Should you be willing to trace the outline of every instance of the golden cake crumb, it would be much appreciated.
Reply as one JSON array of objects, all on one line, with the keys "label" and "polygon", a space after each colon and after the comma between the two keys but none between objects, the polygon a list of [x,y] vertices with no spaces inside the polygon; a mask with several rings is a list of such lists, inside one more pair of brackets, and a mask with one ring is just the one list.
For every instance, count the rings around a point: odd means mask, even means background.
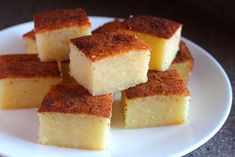
[{"label": "golden cake crumb", "polygon": [[118,19],[114,19],[116,20],[106,23],[103,25],[94,30],[92,33],[100,33],[113,31],[117,31],[120,25],[121,25],[121,21]]},{"label": "golden cake crumb", "polygon": [[34,15],[35,28],[35,32],[37,33],[41,32],[48,31],[56,29],[69,27],[76,26],[88,25],[89,26],[91,25],[88,18],[86,11],[80,8],[76,8],[78,9],[60,9],[48,11],[41,12]]},{"label": "golden cake crumb", "polygon": [[34,30],[31,30],[31,31],[24,34],[23,37],[26,38],[24,37],[29,38],[33,40],[36,40]]},{"label": "golden cake crumb", "polygon": [[140,97],[154,96],[158,95],[159,96],[167,96],[180,95],[189,96],[190,94],[189,90],[188,89],[183,80],[181,80],[178,74],[175,70],[170,70],[162,72],[161,72],[150,70],[148,73],[148,82],[140,84],[134,87],[125,90],[125,93],[127,97],[127,99],[142,98]]},{"label": "golden cake crumb", "polygon": [[39,113],[44,112],[50,112],[69,113],[73,113],[88,114],[95,115],[101,117],[110,118],[111,114],[113,98],[112,94],[103,95],[97,96],[93,96],[79,84],[57,84],[59,85],[52,86],[47,94],[46,94],[38,111]]},{"label": "golden cake crumb", "polygon": [[58,68],[58,64],[55,62],[40,62],[39,58],[38,58],[37,54],[8,54],[6,55],[0,55],[0,79],[7,78],[23,78],[42,77],[60,77],[60,72]]},{"label": "golden cake crumb", "polygon": [[120,29],[125,29],[130,31],[134,31],[142,33],[146,33],[150,35],[157,36],[161,38],[163,38],[168,39],[172,37],[178,29],[178,28],[182,27],[182,24],[163,18],[156,17],[150,16],[135,16],[127,18],[123,21],[120,27]]},{"label": "golden cake crumb", "polygon": [[186,45],[183,41],[180,41],[179,51],[178,52],[174,60],[173,59],[173,63],[180,63],[185,61],[189,61],[189,60],[193,62],[194,62],[194,60],[189,50]]},{"label": "golden cake crumb", "polygon": [[126,53],[131,50],[148,50],[149,48],[146,44],[139,40],[135,37],[124,33],[116,32],[105,32],[103,33],[96,33],[90,36],[86,36],[77,38],[71,40],[71,43],[77,47],[80,51],[86,55],[90,60],[95,61],[108,57],[124,53]]}]

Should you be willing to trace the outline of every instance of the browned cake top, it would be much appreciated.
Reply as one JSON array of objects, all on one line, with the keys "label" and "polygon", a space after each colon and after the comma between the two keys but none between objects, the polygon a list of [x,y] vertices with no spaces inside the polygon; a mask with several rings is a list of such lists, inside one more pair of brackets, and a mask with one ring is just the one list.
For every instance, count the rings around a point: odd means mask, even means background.
[{"label": "browned cake top", "polygon": [[0,79],[7,78],[22,78],[41,77],[60,77],[60,71],[58,70],[58,66],[56,62],[42,62],[38,59],[37,54],[10,54],[6,55],[0,55]]},{"label": "browned cake top", "polygon": [[35,39],[35,35],[34,30],[31,30],[31,31],[24,34],[23,37],[25,38],[29,38],[33,40],[37,40]]},{"label": "browned cake top", "polygon": [[88,17],[84,9],[79,8],[77,9],[60,9],[48,11],[41,12],[34,15],[35,30],[37,33],[40,32],[52,30],[60,28],[64,28],[74,26],[81,26],[86,25],[90,26],[91,25],[89,21]]},{"label": "browned cake top", "polygon": [[148,81],[145,83],[140,84],[134,87],[125,90],[125,93],[128,99],[140,98],[150,96],[175,96],[182,95],[186,96],[190,95],[190,93],[188,89],[183,80],[181,80],[178,74],[175,70],[170,70],[163,72],[159,72],[150,70],[148,73]]},{"label": "browned cake top", "polygon": [[118,19],[114,19],[116,20],[106,23],[102,26],[93,31],[92,33],[100,33],[114,31],[118,30],[119,27],[121,23],[122,22]]},{"label": "browned cake top", "polygon": [[142,33],[147,33],[147,34],[156,36],[162,38],[168,39],[172,37],[174,35],[178,28],[182,27],[182,24],[166,19],[157,17],[149,16],[135,16],[128,18],[122,22],[120,27],[121,29],[125,29],[130,31],[134,31]]},{"label": "browned cake top", "polygon": [[183,41],[180,41],[179,50],[177,53],[177,54],[174,60],[173,59],[173,63],[181,63],[187,61],[194,62],[194,60],[189,50],[186,45]]},{"label": "browned cake top", "polygon": [[139,40],[135,37],[124,33],[116,32],[105,32],[103,33],[96,33],[90,36],[85,36],[71,40],[71,43],[74,45],[92,61],[96,61],[104,58],[109,57],[123,53],[126,53],[131,50],[148,50],[149,48],[146,44]]},{"label": "browned cake top", "polygon": [[112,105],[113,99],[112,94],[96,96],[92,96],[89,92],[80,85],[76,84],[59,84],[51,87],[48,93],[46,94],[38,111],[39,113],[44,112],[52,112],[82,114],[86,114],[95,115],[101,117],[110,118],[111,116]]}]

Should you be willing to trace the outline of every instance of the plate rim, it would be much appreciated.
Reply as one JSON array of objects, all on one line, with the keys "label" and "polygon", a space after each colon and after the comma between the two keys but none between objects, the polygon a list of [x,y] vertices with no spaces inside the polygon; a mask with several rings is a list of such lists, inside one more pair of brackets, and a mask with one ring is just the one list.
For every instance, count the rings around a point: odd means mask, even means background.
[{"label": "plate rim", "polygon": [[229,96],[228,103],[228,107],[223,118],[217,126],[213,131],[208,134],[210,135],[208,135],[200,141],[199,141],[193,145],[193,146],[186,149],[177,154],[177,156],[182,156],[187,154],[195,150],[206,143],[207,142],[217,133],[218,133],[225,123],[229,116],[232,106],[233,93],[232,89],[231,82],[226,72],[222,66],[210,53],[200,46],[192,41],[184,37],[182,37],[183,41],[185,41],[188,43],[189,43],[205,55],[211,60],[215,63],[219,70],[222,74],[225,79],[226,84],[227,84]]},{"label": "plate rim", "polygon": [[[221,128],[222,128],[229,116],[232,106],[233,93],[232,89],[231,82],[226,72],[223,67],[210,53],[200,46],[192,41],[182,36],[181,39],[187,43],[191,43],[189,44],[194,47],[209,58],[215,64],[217,68],[217,70],[219,70],[223,76],[224,79],[227,87],[228,87],[228,94],[229,92],[228,101],[228,106],[222,120],[219,123],[216,128],[208,134],[202,139],[198,141],[194,144],[191,146],[181,151],[180,151],[176,154],[173,155],[176,156],[182,156],[187,154],[195,150],[206,143],[207,142],[217,133],[218,133]],[[0,34],[5,32],[9,31],[14,28],[30,24],[33,24],[33,21],[27,21],[29,22],[25,22],[11,26],[4,28],[0,30]],[[97,16],[89,16],[89,18],[94,19],[111,20],[115,18],[116,17]],[[0,152],[0,155],[5,155],[4,153]]]}]

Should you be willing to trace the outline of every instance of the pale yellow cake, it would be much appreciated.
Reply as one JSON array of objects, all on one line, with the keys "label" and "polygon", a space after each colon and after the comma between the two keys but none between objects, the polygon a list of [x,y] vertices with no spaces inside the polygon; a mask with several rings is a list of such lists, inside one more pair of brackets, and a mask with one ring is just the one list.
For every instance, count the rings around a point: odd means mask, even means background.
[{"label": "pale yellow cake", "polygon": [[58,146],[76,148],[98,150],[102,150],[107,149],[109,145],[110,127],[111,110],[112,106],[113,98],[111,94],[107,95],[95,96],[90,95],[83,87],[77,84],[61,84],[52,86],[44,98],[42,103],[38,110],[40,126],[39,127],[38,141],[42,144],[54,145]]},{"label": "pale yellow cake", "polygon": [[25,48],[27,53],[32,54],[36,54],[38,53],[37,50],[35,35],[34,31],[32,29],[31,31],[24,34],[23,37]]},{"label": "pale yellow cake", "polygon": [[69,63],[71,62],[67,61],[58,61],[59,68],[63,78],[63,83],[77,83],[75,79],[72,77],[71,76],[69,73],[70,69],[69,71]]},{"label": "pale yellow cake", "polygon": [[[32,29],[31,31],[24,34],[23,37],[25,45],[25,46],[27,53],[38,53],[37,50],[35,35],[34,31]],[[109,31],[113,31],[118,30],[119,27],[121,23],[122,22],[118,19],[114,19],[116,20],[106,23],[100,27],[94,30],[92,33],[100,33]]]},{"label": "pale yellow cake", "polygon": [[150,68],[151,70],[164,71],[168,69],[176,55],[178,50],[179,50],[179,45],[181,34],[182,24],[166,19],[161,18],[157,17],[147,16],[133,16],[124,20],[119,28],[119,30],[127,33],[132,35],[136,35],[139,39],[143,41],[151,47],[151,51]]},{"label": "pale yellow cake", "polygon": [[110,22],[106,23],[103,25],[99,27],[93,31],[91,32],[94,33],[100,33],[107,32],[118,31],[119,28],[121,24],[121,20],[117,19],[114,20]]},{"label": "pale yellow cake", "polygon": [[147,81],[147,74],[150,56],[149,47],[141,41],[133,36],[122,33],[114,32],[107,32],[105,33],[96,33],[91,36],[86,36],[71,40],[70,49],[71,49],[70,56],[70,74],[75,78],[77,82],[83,86],[93,95],[100,95],[109,93],[113,93],[136,85]]},{"label": "pale yellow cake", "polygon": [[[37,53],[36,46],[36,41],[34,32],[33,30],[23,35],[23,38],[25,42],[25,45],[27,53]],[[58,65],[63,78],[63,82],[66,83],[74,83],[76,82],[75,79],[72,78],[69,73],[69,61],[58,61]]]},{"label": "pale yellow cake", "polygon": [[[176,69],[179,74],[181,79],[182,79],[187,83],[191,72],[193,68],[194,62],[194,60],[189,50],[186,45],[183,41],[180,41],[179,51],[178,51],[176,56],[169,68],[170,69]],[[116,19],[115,20],[110,22],[106,23],[100,27],[99,27],[92,32],[93,33],[99,33],[104,32],[117,31],[120,27],[122,22],[120,20]]]},{"label": "pale yellow cake", "polygon": [[163,72],[151,71],[151,69],[148,73],[148,83],[143,83],[134,87],[130,88],[126,90],[122,93],[122,101],[125,120],[125,128],[136,128],[155,127],[160,126],[177,124],[181,124],[186,122],[188,117],[188,109],[190,97],[190,93],[188,89],[183,80],[181,80],[178,74],[175,70],[171,70]]},{"label": "pale yellow cake", "polygon": [[43,97],[51,85],[53,85],[62,82],[62,78],[60,76],[60,72],[57,63],[55,62],[41,63],[36,54],[14,54],[10,55],[0,55],[0,109],[10,109],[27,108],[38,107],[41,103]]},{"label": "pale yellow cake", "polygon": [[175,69],[178,73],[179,74],[181,79],[185,81],[185,83],[187,83],[192,70],[194,65],[194,60],[190,52],[185,43],[181,41],[180,44],[180,50],[178,51],[176,56],[171,65],[169,69]]},{"label": "pale yellow cake", "polygon": [[34,28],[36,39],[36,43],[39,56],[41,61],[59,61],[68,60],[69,56],[69,40],[73,38],[91,34],[91,25],[85,10],[81,9],[57,9],[59,10],[48,11],[37,13],[34,17],[35,28]]}]

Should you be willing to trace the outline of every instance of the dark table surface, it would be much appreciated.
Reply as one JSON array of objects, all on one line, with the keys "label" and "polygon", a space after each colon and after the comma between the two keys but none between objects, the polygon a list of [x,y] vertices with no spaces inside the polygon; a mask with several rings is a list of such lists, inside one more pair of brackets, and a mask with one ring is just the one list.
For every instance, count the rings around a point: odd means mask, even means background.
[{"label": "dark table surface", "polygon": [[[81,7],[87,10],[88,15],[118,17],[126,17],[130,15],[136,15],[140,14],[160,16],[178,21],[184,24],[183,32],[183,36],[193,41],[211,53],[219,62],[224,68],[230,79],[234,93],[235,85],[235,16],[234,11],[235,5],[234,1],[230,0],[225,1],[221,0],[214,1],[210,0],[205,2],[193,0],[191,1],[183,0],[158,2],[145,0],[137,1],[132,0],[127,2],[122,0],[116,1],[97,1],[65,0],[49,0],[51,1],[42,0],[38,1],[34,0],[26,0],[22,1],[18,0],[0,0],[0,29],[3,29],[9,26],[32,20],[32,16],[35,12],[57,8],[68,8]],[[210,156],[212,157],[217,156],[221,157],[230,156],[235,156],[235,111],[234,100],[231,112],[226,122],[217,134],[205,144],[199,148],[185,156]]]}]

